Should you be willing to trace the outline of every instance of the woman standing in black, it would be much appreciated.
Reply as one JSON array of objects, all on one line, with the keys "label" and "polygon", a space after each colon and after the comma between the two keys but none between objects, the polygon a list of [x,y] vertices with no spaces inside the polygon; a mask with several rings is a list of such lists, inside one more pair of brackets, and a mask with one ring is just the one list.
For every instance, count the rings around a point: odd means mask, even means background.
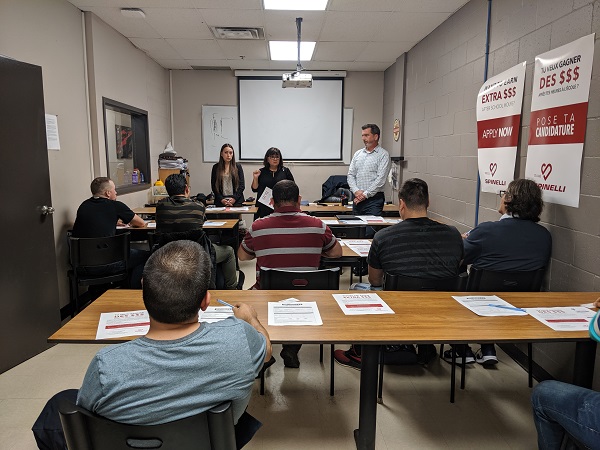
[{"label": "woman standing in black", "polygon": [[294,181],[293,176],[289,169],[283,166],[283,159],[280,150],[274,147],[267,149],[263,163],[264,167],[253,172],[252,191],[257,193],[257,202],[258,211],[255,215],[254,220],[264,217],[272,213],[273,209],[259,202],[258,201],[267,187],[272,189],[277,182],[283,180],[289,180]]},{"label": "woman standing in black", "polygon": [[222,207],[241,206],[244,200],[244,195],[243,191],[245,186],[243,170],[241,165],[235,161],[234,151],[232,145],[226,143],[221,148],[219,162],[213,165],[211,176],[211,185],[215,198],[214,203],[216,207]]}]

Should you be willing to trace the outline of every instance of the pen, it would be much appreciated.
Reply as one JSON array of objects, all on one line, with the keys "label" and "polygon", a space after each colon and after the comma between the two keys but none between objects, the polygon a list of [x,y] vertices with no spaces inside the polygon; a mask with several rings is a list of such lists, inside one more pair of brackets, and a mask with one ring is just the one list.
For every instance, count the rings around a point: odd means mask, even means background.
[{"label": "pen", "polygon": [[218,299],[217,298],[217,302],[218,302],[226,306],[233,308],[235,308],[235,306],[230,304],[230,303],[225,302],[224,300]]},{"label": "pen", "polygon": [[520,308],[508,306],[491,304],[486,305],[488,306],[505,309],[518,311],[522,312],[526,312],[525,310]]}]

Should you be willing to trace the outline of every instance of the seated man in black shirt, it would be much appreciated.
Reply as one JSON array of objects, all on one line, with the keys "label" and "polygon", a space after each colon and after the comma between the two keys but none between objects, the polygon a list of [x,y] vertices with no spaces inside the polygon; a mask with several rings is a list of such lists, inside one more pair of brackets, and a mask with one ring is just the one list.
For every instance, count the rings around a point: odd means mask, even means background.
[{"label": "seated man in black shirt", "polygon": [[[84,201],[77,210],[77,214],[72,233],[73,237],[84,238],[90,238],[114,236],[116,232],[116,226],[119,221],[132,227],[145,227],[145,222],[128,207],[123,203],[117,200],[117,194],[114,182],[109,177],[98,177],[93,180],[90,186],[92,197]],[[130,249],[130,255],[129,264],[132,269],[130,287],[136,289],[141,289],[141,278],[144,265],[149,256],[149,252],[137,249]],[[105,273],[109,273],[116,268],[107,266]]]}]

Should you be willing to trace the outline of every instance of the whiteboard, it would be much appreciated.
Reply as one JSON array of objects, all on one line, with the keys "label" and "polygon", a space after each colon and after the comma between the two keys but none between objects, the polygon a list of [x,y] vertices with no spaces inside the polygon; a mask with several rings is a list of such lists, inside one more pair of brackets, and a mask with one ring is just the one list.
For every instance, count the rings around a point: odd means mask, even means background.
[{"label": "whiteboard", "polygon": [[262,160],[268,148],[275,147],[280,149],[285,161],[342,161],[343,91],[343,78],[314,78],[311,89],[282,89],[281,78],[261,77],[239,77],[238,82],[240,133],[240,160]]},{"label": "whiteboard", "polygon": [[236,157],[239,155],[238,134],[238,112],[236,106],[218,106],[202,105],[202,127],[203,149],[203,162],[218,162],[221,148],[223,144],[228,143],[233,146]]}]

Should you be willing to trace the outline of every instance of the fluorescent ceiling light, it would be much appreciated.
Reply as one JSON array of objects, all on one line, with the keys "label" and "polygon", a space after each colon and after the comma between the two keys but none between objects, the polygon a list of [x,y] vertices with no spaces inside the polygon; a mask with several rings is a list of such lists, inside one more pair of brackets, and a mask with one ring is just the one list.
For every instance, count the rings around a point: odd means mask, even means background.
[{"label": "fluorescent ceiling light", "polygon": [[327,6],[328,0],[264,0],[264,6],[265,10],[303,10],[316,10],[318,11],[325,10]]},{"label": "fluorescent ceiling light", "polygon": [[[298,61],[298,52],[297,41],[269,41],[271,60],[290,61]],[[300,47],[300,61],[310,61],[312,57],[316,43],[317,42],[310,42],[302,41]]]}]

